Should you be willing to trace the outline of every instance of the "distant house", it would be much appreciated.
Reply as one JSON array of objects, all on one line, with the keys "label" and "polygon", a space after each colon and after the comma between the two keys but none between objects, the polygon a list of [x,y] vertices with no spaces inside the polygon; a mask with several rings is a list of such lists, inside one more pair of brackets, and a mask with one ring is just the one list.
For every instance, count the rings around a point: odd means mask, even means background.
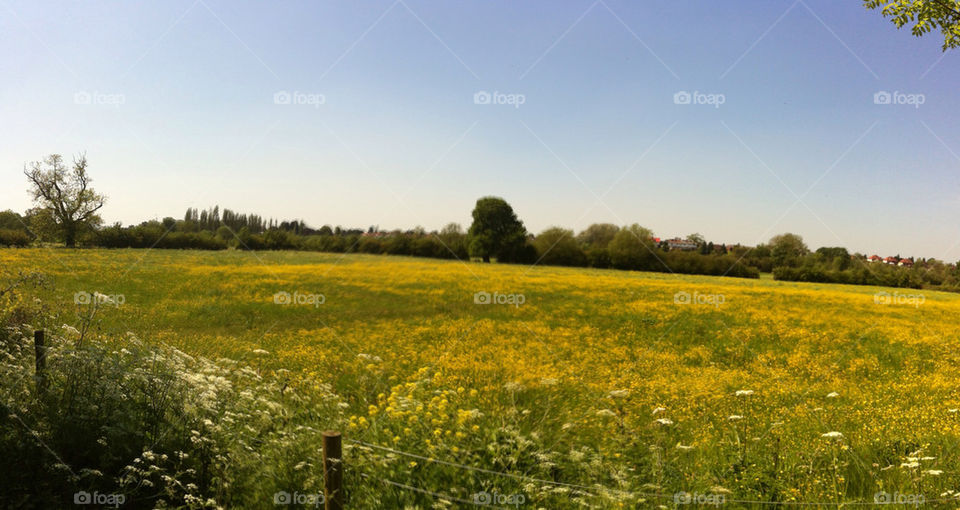
[{"label": "distant house", "polygon": [[898,262],[898,266],[908,267],[912,267],[914,263],[912,260],[908,259],[902,259]]},{"label": "distant house", "polygon": [[686,239],[674,238],[666,241],[668,248],[671,250],[691,251],[697,249],[698,245],[695,243]]},{"label": "distant house", "polygon": [[883,260],[882,258],[877,255],[871,255],[868,259],[872,262],[878,262]]},{"label": "distant house", "polygon": [[883,262],[887,264],[893,265],[897,265],[899,261],[896,257],[889,256],[885,258],[884,258]]}]

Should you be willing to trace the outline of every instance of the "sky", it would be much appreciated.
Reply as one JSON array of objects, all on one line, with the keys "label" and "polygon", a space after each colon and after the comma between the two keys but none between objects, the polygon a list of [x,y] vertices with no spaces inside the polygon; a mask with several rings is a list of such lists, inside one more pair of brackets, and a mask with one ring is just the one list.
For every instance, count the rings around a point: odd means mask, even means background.
[{"label": "sky", "polygon": [[468,226],[475,199],[488,195],[505,197],[532,233],[556,225],[579,230],[592,223],[641,224],[663,238],[698,233],[715,242],[753,245],[785,231],[800,233],[810,247],[843,246],[862,253],[960,259],[960,115],[960,50],[944,53],[938,32],[919,39],[854,0],[628,2],[615,0],[548,2],[491,1],[237,2],[202,0],[151,2],[44,2],[0,0],[0,208],[21,212],[31,206],[23,165],[52,153],[87,155],[94,188],[110,197],[101,214],[106,222],[137,223],[214,205],[280,219],[302,219],[313,226],[439,229],[449,221]]}]

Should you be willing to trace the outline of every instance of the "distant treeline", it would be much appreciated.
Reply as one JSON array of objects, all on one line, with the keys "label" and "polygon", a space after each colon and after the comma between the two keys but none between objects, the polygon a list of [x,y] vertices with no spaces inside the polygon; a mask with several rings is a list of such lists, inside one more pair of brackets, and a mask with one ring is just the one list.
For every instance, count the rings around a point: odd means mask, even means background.
[{"label": "distant treeline", "polygon": [[[649,230],[637,225],[621,227],[610,224],[594,224],[578,233],[558,227],[549,228],[535,236],[528,234],[517,219],[515,227],[521,234],[512,247],[494,253],[493,258],[503,262],[580,267],[604,268],[757,278],[761,272],[770,272],[778,280],[960,290],[960,272],[955,265],[932,259],[904,260],[907,266],[872,262],[860,254],[849,254],[845,248],[825,247],[811,252],[796,234],[783,234],[755,247],[712,243],[697,234],[686,236],[684,249],[670,249],[677,240],[661,241]],[[374,226],[364,229],[325,226],[313,229],[300,220],[281,221],[214,207],[206,210],[188,209],[181,220],[171,217],[128,226],[117,224],[88,228],[79,234],[79,245],[112,248],[287,250],[400,255],[461,260],[478,259],[477,243],[484,234],[465,231],[460,225],[452,223],[437,232],[422,229],[383,231]],[[0,212],[0,246],[26,246],[36,241],[58,241],[56,228],[46,228],[44,216],[32,210],[22,216],[12,211]]]},{"label": "distant treeline", "polygon": [[[206,210],[188,209],[181,220],[170,217],[125,227],[118,223],[108,226],[92,227],[79,234],[79,245],[112,248],[289,250],[400,255],[449,259],[471,260],[471,235],[459,225],[452,223],[437,232],[422,229],[382,231],[375,227],[359,229],[325,226],[316,229],[308,227],[302,220],[280,221],[214,207]],[[499,258],[503,261],[516,263],[654,271],[756,278],[766,264],[752,255],[737,260],[749,250],[745,247],[731,247],[729,254],[726,246],[703,242],[695,252],[671,251],[667,244],[654,239],[651,232],[636,225],[622,228],[611,224],[595,224],[576,235],[570,230],[551,228],[536,236],[524,233],[520,245]],[[26,246],[35,239],[52,242],[57,241],[57,229],[42,229],[42,221],[10,211],[0,213],[0,244]]]},{"label": "distant treeline", "polygon": [[960,270],[956,263],[946,263],[936,259],[888,257],[886,263],[878,257],[874,261],[862,254],[849,254],[846,249],[838,247],[823,247],[813,252],[809,251],[797,235],[785,234],[772,239],[771,243],[775,248],[771,256],[774,278],[779,280],[915,288],[927,288],[950,291],[960,291]]}]

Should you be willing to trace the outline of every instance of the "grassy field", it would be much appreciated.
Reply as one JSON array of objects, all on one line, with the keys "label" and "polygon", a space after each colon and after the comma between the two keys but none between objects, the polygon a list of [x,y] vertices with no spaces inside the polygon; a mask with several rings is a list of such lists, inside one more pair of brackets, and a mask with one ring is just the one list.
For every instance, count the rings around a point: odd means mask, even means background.
[{"label": "grassy field", "polygon": [[[683,497],[721,495],[730,506],[750,506],[738,500],[823,502],[837,508],[843,502],[873,502],[876,492],[922,497],[931,505],[960,488],[960,414],[960,295],[943,293],[664,274],[482,264],[392,257],[285,252],[224,252],[32,249],[0,251],[0,272],[5,277],[35,269],[49,275],[54,287],[42,291],[41,299],[63,313],[59,321],[72,325],[75,294],[94,291],[116,296],[122,304],[104,307],[97,317],[99,334],[120,340],[130,332],[147,341],[164,342],[194,355],[235,358],[264,371],[287,370],[291,385],[306,391],[328,385],[349,404],[340,415],[317,417],[317,428],[340,428],[347,438],[418,455],[530,478],[509,477],[474,471],[348,442],[347,466],[362,473],[466,501],[479,491],[522,498],[529,508],[675,506]],[[446,502],[399,486],[374,488],[382,504],[426,508]],[[368,478],[347,476],[356,486]]]}]

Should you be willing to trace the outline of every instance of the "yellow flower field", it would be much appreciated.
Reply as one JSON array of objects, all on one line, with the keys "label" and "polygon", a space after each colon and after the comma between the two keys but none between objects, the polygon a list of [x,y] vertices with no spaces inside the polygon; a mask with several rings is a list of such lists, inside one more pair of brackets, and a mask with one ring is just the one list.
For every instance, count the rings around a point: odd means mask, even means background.
[{"label": "yellow flower field", "polygon": [[[436,495],[379,487],[356,498],[378,498],[378,504],[425,508],[457,504],[438,496],[468,500],[479,491],[522,496],[527,507],[673,507],[689,496],[721,497],[733,507],[753,505],[748,501],[818,502],[835,507],[845,502],[872,502],[886,494],[922,496],[929,505],[949,503],[960,488],[960,344],[960,296],[940,292],[647,273],[452,262],[398,257],[280,252],[227,252],[33,249],[0,251],[2,278],[24,271],[41,271],[51,278],[54,287],[40,291],[42,300],[61,313],[58,322],[72,324],[75,293],[94,292],[122,297],[122,305],[106,306],[98,317],[100,335],[122,339],[128,331],[147,341],[165,342],[198,356],[238,358],[263,371],[285,374],[299,392],[331,388],[348,403],[341,416],[317,416],[317,428],[341,428],[347,440],[348,479],[357,486],[377,477],[416,487]],[[432,458],[515,476],[504,476],[433,462]]]}]

